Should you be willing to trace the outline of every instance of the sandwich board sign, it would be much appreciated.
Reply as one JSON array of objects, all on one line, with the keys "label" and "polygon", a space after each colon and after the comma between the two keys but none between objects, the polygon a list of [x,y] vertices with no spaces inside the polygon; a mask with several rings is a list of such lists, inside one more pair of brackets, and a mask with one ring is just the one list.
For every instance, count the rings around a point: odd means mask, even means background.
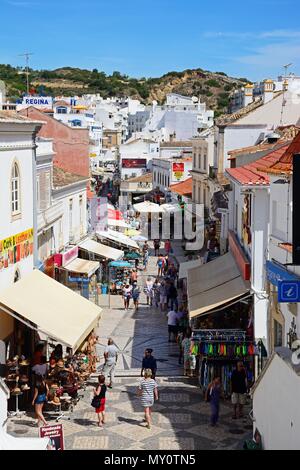
[{"label": "sandwich board sign", "polygon": [[44,426],[39,428],[39,431],[40,437],[45,437],[49,438],[50,443],[49,445],[52,451],[53,450],[64,450],[64,443],[63,428],[62,424],[56,424],[58,425]]}]

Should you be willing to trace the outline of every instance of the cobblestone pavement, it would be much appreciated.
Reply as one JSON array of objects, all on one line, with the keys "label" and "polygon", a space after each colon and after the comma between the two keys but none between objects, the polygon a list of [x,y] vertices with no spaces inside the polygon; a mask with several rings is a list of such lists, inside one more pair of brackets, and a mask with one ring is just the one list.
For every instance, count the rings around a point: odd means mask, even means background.
[{"label": "cobblestone pavement", "polygon": [[[64,419],[59,422],[63,424],[66,449],[106,449],[113,450],[166,449],[170,450],[233,449],[242,448],[243,441],[251,434],[252,425],[249,419],[231,421],[231,404],[221,404],[220,421],[218,427],[212,429],[209,424],[210,407],[203,400],[202,395],[196,381],[182,376],[182,368],[178,364],[178,352],[176,343],[168,343],[166,317],[158,311],[145,305],[145,298],[142,294],[139,312],[134,312],[133,308],[126,312],[121,307],[122,297],[111,297],[111,309],[104,309],[98,332],[100,339],[99,352],[101,357],[108,337],[112,337],[120,350],[115,383],[113,389],[107,391],[107,422],[103,429],[97,427],[95,410],[90,406],[93,389],[97,377],[91,377],[84,395],[75,407],[70,420]],[[145,347],[152,347],[158,362],[158,372],[159,400],[153,407],[153,426],[149,431],[143,422],[143,411],[136,393],[140,372],[141,361]],[[38,431],[32,414],[19,418],[9,418],[7,431],[16,436],[37,436]],[[150,258],[150,263],[146,275],[154,274],[156,270],[154,258]],[[141,286],[146,280],[142,274],[138,279]],[[49,424],[56,424],[54,420],[45,414]]]}]

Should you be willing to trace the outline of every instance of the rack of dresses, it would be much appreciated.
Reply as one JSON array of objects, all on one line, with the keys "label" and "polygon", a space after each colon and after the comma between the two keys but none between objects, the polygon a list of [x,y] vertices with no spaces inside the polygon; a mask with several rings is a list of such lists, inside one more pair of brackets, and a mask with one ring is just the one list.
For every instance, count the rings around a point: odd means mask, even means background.
[{"label": "rack of dresses", "polygon": [[248,339],[245,331],[241,330],[195,330],[192,335],[191,354],[198,358],[198,365],[199,369],[198,374],[200,387],[205,391],[208,385],[217,374],[221,379],[225,396],[230,396],[231,392],[231,375],[238,361],[242,361],[245,365],[247,372],[250,376],[253,369],[253,361],[254,357],[257,353],[257,348],[254,342]]}]

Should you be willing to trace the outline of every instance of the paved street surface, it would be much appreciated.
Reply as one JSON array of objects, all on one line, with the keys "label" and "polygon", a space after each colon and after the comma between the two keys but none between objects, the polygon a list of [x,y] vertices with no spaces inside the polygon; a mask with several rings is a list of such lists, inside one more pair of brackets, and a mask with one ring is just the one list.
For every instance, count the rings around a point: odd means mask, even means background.
[{"label": "paved street surface", "polygon": [[[114,388],[107,391],[107,422],[103,429],[97,427],[95,411],[90,405],[93,390],[97,376],[91,377],[83,397],[76,406],[70,420],[63,419],[66,449],[122,449],[126,450],[153,449],[184,450],[211,449],[240,449],[245,439],[250,437],[252,427],[249,419],[232,421],[230,404],[221,404],[221,415],[219,425],[213,429],[209,424],[210,407],[203,400],[202,395],[195,379],[182,377],[182,366],[178,366],[178,349],[176,344],[168,343],[166,316],[156,309],[147,307],[144,294],[141,294],[141,308],[135,313],[133,307],[126,313],[122,307],[122,298],[118,296],[111,296],[111,309],[104,309],[98,332],[100,339],[99,353],[101,357],[108,337],[112,337],[120,351]],[[158,362],[158,372],[159,400],[153,407],[153,425],[150,431],[143,422],[143,412],[139,398],[135,395],[139,381],[141,360],[146,347],[151,347]],[[36,436],[38,432],[33,416],[9,419],[8,432],[18,436]],[[143,286],[147,275],[156,273],[156,259],[151,257],[147,273],[139,277],[139,284]],[[51,424],[55,424],[55,420],[51,420],[45,415]]]}]

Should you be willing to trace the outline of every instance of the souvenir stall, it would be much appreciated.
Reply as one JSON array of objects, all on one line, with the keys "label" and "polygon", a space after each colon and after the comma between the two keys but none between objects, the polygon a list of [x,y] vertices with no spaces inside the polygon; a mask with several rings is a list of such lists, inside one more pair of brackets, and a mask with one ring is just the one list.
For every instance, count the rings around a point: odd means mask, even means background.
[{"label": "souvenir stall", "polygon": [[130,282],[130,276],[132,271],[135,267],[135,263],[131,263],[127,261],[115,261],[109,263],[109,272],[110,270],[109,277],[110,281],[109,290],[111,294],[121,294],[123,289],[124,285],[125,284]]},{"label": "souvenir stall", "polygon": [[[14,332],[11,338],[5,342],[5,351],[1,358],[5,361],[1,368],[1,373],[10,391],[9,410],[12,415],[19,415],[31,406],[36,374],[41,374],[48,378],[47,365],[50,372],[57,371],[62,367],[66,373],[59,382],[65,387],[62,400],[55,399],[52,405],[65,403],[74,404],[70,398],[77,398],[77,391],[83,382],[86,374],[94,373],[96,360],[94,329],[99,321],[101,309],[92,303],[63,286],[53,279],[37,270],[33,272],[2,292],[0,298],[0,311],[12,317],[15,324]],[[76,367],[76,384],[71,374],[75,372],[71,366],[72,361],[77,361]],[[56,347],[56,355],[51,353]],[[50,376],[51,380],[58,378]],[[70,395],[67,390],[69,386]]]},{"label": "souvenir stall", "polygon": [[200,388],[205,392],[208,385],[213,379],[217,375],[221,378],[222,386],[224,390],[225,397],[229,398],[231,394],[231,375],[238,361],[242,361],[247,371],[249,384],[254,380],[253,372],[254,370],[254,357],[257,352],[254,342],[247,337],[246,331],[235,329],[211,329],[201,330],[193,330],[192,336],[191,355],[198,359],[198,373]]},{"label": "souvenir stall", "polygon": [[55,254],[56,275],[56,279],[62,284],[77,292],[84,297],[97,304],[98,302],[97,277],[97,273],[100,267],[100,263],[97,261],[86,260],[78,257],[79,251],[79,247],[77,246],[61,254]]}]

